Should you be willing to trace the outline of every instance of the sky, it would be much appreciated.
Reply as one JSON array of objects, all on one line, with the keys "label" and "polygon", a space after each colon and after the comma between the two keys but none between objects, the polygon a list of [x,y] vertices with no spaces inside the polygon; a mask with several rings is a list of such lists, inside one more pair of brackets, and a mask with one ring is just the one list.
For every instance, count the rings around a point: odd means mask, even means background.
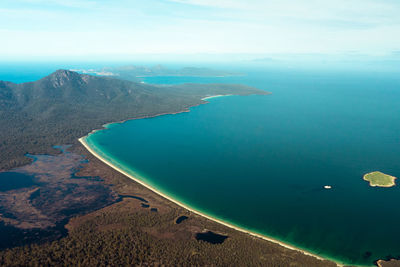
[{"label": "sky", "polygon": [[128,58],[137,55],[177,55],[189,57],[199,55],[252,55],[260,57],[276,54],[322,54],[337,55],[341,54],[386,55],[400,51],[400,0],[392,0],[235,0],[0,0],[0,60],[8,60],[26,58]]}]

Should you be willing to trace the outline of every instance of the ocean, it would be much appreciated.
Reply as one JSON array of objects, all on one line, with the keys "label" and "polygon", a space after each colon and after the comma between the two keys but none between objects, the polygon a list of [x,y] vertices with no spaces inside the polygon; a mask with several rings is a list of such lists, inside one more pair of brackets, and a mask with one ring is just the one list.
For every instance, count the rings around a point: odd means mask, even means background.
[{"label": "ocean", "polygon": [[[230,77],[149,77],[143,80],[148,83],[167,84],[191,82],[210,83],[214,82],[246,84],[271,92],[271,95],[231,96],[209,99],[209,104],[191,108],[190,112],[111,124],[108,129],[95,132],[86,139],[89,145],[106,159],[171,197],[199,211],[242,228],[271,237],[316,254],[348,264],[372,265],[377,259],[400,257],[400,215],[397,210],[400,199],[400,187],[374,188],[362,179],[364,174],[373,171],[380,171],[400,178],[400,76],[397,72],[364,70],[293,69],[253,66],[231,67],[245,75]],[[326,184],[333,188],[325,189]]]}]

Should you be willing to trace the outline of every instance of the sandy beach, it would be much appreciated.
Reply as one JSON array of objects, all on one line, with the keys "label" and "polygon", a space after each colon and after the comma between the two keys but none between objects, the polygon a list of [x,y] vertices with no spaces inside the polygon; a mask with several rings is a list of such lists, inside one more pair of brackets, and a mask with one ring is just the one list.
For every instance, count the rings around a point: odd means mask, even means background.
[{"label": "sandy beach", "polygon": [[201,99],[202,100],[208,100],[208,99],[221,97],[228,96],[233,96],[230,94],[226,95],[218,95],[208,96]]},{"label": "sandy beach", "polygon": [[145,183],[144,182],[111,163],[101,156],[94,150],[88,145],[85,139],[88,136],[86,136],[79,139],[79,142],[94,156],[112,168],[123,174],[129,178],[149,189],[157,194],[182,207],[194,213],[213,221],[228,227],[236,230],[253,236],[259,238],[278,244],[284,247],[289,249],[298,251],[306,255],[314,257],[320,260],[329,260],[335,262],[339,266],[343,266],[342,264],[334,261],[334,260],[322,257],[312,253],[285,243],[275,239],[262,235],[255,233],[220,220],[198,211],[190,207],[185,204],[178,201],[159,191],[155,188]]}]

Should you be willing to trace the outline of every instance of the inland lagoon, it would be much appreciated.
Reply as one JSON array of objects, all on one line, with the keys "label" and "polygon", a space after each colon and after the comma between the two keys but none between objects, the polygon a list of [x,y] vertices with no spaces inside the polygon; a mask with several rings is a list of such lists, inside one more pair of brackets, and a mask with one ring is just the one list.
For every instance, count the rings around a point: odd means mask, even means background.
[{"label": "inland lagoon", "polygon": [[396,176],[400,175],[400,79],[398,74],[383,72],[327,71],[297,71],[286,69],[279,70],[247,68],[239,71],[245,76],[220,78],[160,77],[145,78],[147,83],[217,82],[242,83],[272,92],[270,96],[231,96],[205,99],[211,103],[191,108],[190,112],[111,124],[104,130],[96,131],[84,139],[89,147],[104,159],[165,195],[199,212],[248,231],[267,236],[317,255],[347,264],[372,265],[375,260],[400,257],[400,214],[397,210],[400,199],[400,190],[398,186],[389,188],[371,187],[363,179],[364,174],[377,170]]},{"label": "inland lagoon", "polygon": [[18,189],[28,187],[30,187],[38,184],[35,179],[35,177],[31,175],[18,172],[0,172],[0,192],[1,192]]}]

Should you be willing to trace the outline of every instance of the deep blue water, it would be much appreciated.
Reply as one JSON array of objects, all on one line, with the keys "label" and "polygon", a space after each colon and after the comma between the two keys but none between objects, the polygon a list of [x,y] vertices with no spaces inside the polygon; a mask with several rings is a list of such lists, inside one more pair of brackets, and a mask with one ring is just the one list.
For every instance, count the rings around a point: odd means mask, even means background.
[{"label": "deep blue water", "polygon": [[[166,84],[189,82],[214,82],[241,83],[258,87],[274,94],[266,96],[234,96],[211,99],[209,104],[192,108],[190,113],[163,116],[110,125],[108,130],[98,131],[86,140],[112,162],[139,176],[146,182],[194,208],[247,229],[280,239],[318,254],[349,263],[372,264],[375,259],[400,256],[400,236],[398,204],[400,200],[400,188],[372,188],[361,178],[365,173],[377,170],[400,178],[400,76],[398,72],[347,71],[302,69],[302,70],[253,67],[237,68],[230,66],[229,70],[243,72],[246,76],[221,78],[177,77],[147,77],[144,82]],[[21,82],[36,80],[59,68],[70,67],[65,65],[50,64],[33,65],[0,65],[0,79]],[[324,185],[332,185],[332,190],[323,189]]]},{"label": "deep blue water", "polygon": [[[400,79],[398,75],[387,73],[369,73],[345,72],[244,69],[248,76],[223,78],[155,77],[145,79],[150,83],[215,82],[243,83],[273,92],[267,96],[234,96],[211,99],[209,104],[191,108],[192,112],[114,124],[107,130],[97,132],[88,138],[89,143],[116,164],[139,176],[148,183],[183,202],[199,210],[247,229],[280,239],[318,254],[348,263],[359,264],[372,264],[375,259],[400,256],[400,235],[398,205],[400,198],[400,187],[386,188],[372,188],[361,178],[365,173],[377,170],[400,177]],[[323,185],[332,185],[332,190],[323,189]]]}]

